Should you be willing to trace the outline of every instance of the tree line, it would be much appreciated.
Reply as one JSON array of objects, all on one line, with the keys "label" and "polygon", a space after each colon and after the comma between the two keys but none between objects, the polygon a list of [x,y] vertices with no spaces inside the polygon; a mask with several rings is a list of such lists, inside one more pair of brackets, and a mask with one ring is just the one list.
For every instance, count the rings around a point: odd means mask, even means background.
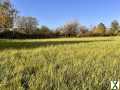
[{"label": "tree line", "polygon": [[37,27],[39,26],[37,19],[35,17],[27,16],[20,16],[18,15],[18,11],[14,8],[9,0],[0,0],[0,38],[51,38],[68,37],[82,37],[99,36],[115,36],[120,34],[120,26],[118,21],[116,20],[112,21],[111,26],[109,28],[105,26],[105,24],[101,22],[96,26],[90,28],[86,28],[88,27],[82,25],[77,21],[70,21],[59,27],[53,30],[46,26]]}]

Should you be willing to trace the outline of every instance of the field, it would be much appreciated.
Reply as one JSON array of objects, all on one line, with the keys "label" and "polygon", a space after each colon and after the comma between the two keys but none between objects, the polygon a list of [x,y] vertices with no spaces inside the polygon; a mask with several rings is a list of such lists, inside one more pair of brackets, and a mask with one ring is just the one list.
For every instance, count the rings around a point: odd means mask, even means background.
[{"label": "field", "polygon": [[21,40],[5,40],[7,39],[0,40],[0,90],[110,90],[110,81],[113,80],[120,80],[120,37],[95,37],[93,38],[71,38],[53,39]]}]

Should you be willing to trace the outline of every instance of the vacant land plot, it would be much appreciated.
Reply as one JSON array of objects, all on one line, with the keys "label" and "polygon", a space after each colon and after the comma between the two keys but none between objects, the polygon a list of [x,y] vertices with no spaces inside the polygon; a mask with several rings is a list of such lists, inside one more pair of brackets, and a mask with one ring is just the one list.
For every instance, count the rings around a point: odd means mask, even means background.
[{"label": "vacant land plot", "polygon": [[26,40],[0,40],[0,89],[3,90],[110,90],[110,81],[113,80],[119,80],[120,78],[120,37],[98,37],[96,38],[78,38],[48,39]]}]

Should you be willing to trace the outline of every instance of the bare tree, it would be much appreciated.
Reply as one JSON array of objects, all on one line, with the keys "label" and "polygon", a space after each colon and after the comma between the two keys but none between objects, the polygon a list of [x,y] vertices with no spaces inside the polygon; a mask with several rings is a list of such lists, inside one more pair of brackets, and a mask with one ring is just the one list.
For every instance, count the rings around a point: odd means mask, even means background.
[{"label": "bare tree", "polygon": [[31,34],[33,31],[37,29],[37,27],[38,23],[36,18],[32,17],[27,17],[21,16],[23,17],[18,16],[20,17],[17,17],[15,24],[15,27],[21,30],[24,30],[22,31],[28,34]]},{"label": "bare tree", "polygon": [[63,29],[65,36],[69,37],[74,36],[76,36],[79,31],[79,26],[80,26],[79,22],[75,21],[71,21],[67,23],[66,23],[63,28]]}]

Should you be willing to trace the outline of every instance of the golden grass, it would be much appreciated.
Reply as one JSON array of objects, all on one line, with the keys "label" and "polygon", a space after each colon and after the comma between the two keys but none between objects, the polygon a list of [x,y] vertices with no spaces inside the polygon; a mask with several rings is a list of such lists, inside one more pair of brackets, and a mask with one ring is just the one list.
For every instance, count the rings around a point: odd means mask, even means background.
[{"label": "golden grass", "polygon": [[120,78],[120,37],[95,37],[93,38],[71,38],[53,39],[21,40],[0,40],[0,89],[3,90],[110,90],[110,81],[113,80],[119,80]]}]

